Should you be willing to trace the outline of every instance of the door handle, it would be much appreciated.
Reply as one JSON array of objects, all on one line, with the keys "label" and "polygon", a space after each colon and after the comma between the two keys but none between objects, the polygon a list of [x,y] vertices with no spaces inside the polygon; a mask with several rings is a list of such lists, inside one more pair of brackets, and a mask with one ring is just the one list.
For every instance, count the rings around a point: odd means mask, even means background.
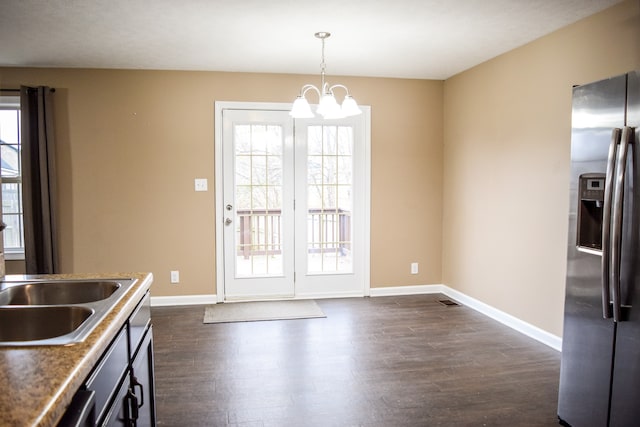
[{"label": "door handle", "polygon": [[617,147],[621,138],[621,129],[615,127],[612,132],[608,156],[605,185],[604,198],[602,232],[602,258],[601,262],[602,270],[602,298],[603,318],[612,318],[610,302],[610,277],[611,253],[610,249],[611,245],[610,239],[612,199],[613,195],[615,165],[617,152]]},{"label": "door handle", "polygon": [[226,218],[225,221],[225,225],[230,225],[232,222],[231,218]]},{"label": "door handle", "polygon": [[610,281],[612,282],[613,308],[613,317],[616,322],[621,321],[620,273],[620,269],[622,242],[622,230],[624,187],[628,149],[633,130],[629,127],[624,127],[621,138],[621,145],[617,156],[615,189],[613,199],[612,222],[613,222],[611,242],[611,254]]}]

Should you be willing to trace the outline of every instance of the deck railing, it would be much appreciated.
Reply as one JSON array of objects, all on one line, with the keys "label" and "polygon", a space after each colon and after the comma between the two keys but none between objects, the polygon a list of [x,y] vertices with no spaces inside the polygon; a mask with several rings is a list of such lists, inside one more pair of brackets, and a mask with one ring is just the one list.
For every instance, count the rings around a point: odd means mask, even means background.
[{"label": "deck railing", "polygon": [[[253,255],[276,255],[282,253],[282,222],[281,210],[238,210],[237,213],[239,222],[238,227],[239,237],[237,253],[247,259]],[[322,252],[336,252],[343,255],[351,249],[351,212],[343,209],[326,210],[320,209],[309,209],[307,220],[308,249],[309,253]]]}]

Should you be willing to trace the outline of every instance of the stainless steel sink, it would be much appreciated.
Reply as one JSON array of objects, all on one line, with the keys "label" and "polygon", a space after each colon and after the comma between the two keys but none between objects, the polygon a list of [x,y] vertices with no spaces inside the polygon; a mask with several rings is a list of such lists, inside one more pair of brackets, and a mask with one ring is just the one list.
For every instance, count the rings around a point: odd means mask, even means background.
[{"label": "stainless steel sink", "polygon": [[12,346],[67,345],[84,341],[87,337],[121,299],[136,281],[135,279],[117,279],[78,280],[53,280],[49,279],[19,280],[7,280],[0,282],[0,347]]},{"label": "stainless steel sink", "polygon": [[78,304],[88,303],[105,299],[112,295],[121,285],[117,282],[113,281],[49,281],[47,282],[29,283],[12,286],[0,292],[0,305],[55,305]]},{"label": "stainless steel sink", "polygon": [[95,312],[91,309],[79,306],[49,306],[23,307],[0,307],[0,341],[7,343],[18,343],[56,339],[61,345],[60,339],[68,336],[74,332]]}]

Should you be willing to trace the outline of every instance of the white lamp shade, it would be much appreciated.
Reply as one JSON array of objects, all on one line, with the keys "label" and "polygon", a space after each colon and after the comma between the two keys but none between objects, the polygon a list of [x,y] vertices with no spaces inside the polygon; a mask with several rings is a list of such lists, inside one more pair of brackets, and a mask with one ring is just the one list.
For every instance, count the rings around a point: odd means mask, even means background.
[{"label": "white lamp shade", "polygon": [[362,113],[355,100],[351,95],[346,95],[343,101],[342,106],[342,116],[347,117],[358,115]]},{"label": "white lamp shade", "polygon": [[302,96],[298,96],[295,100],[293,104],[292,108],[289,114],[294,118],[313,118],[314,116],[309,104],[306,99]]},{"label": "white lamp shade", "polygon": [[321,115],[326,119],[339,118],[343,117],[342,110],[340,106],[337,102],[332,94],[328,93],[321,96],[320,103],[317,109],[317,113]]}]

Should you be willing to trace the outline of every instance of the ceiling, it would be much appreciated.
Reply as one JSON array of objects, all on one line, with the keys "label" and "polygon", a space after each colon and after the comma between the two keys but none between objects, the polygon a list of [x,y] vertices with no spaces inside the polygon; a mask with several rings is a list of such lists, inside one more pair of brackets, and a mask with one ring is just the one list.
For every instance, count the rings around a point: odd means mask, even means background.
[{"label": "ceiling", "polygon": [[330,31],[333,35],[326,42],[327,74],[401,78],[444,79],[620,2],[616,0],[235,0],[3,0],[0,9],[0,66],[148,69],[317,74],[320,68],[321,42],[312,35],[319,31]]}]

